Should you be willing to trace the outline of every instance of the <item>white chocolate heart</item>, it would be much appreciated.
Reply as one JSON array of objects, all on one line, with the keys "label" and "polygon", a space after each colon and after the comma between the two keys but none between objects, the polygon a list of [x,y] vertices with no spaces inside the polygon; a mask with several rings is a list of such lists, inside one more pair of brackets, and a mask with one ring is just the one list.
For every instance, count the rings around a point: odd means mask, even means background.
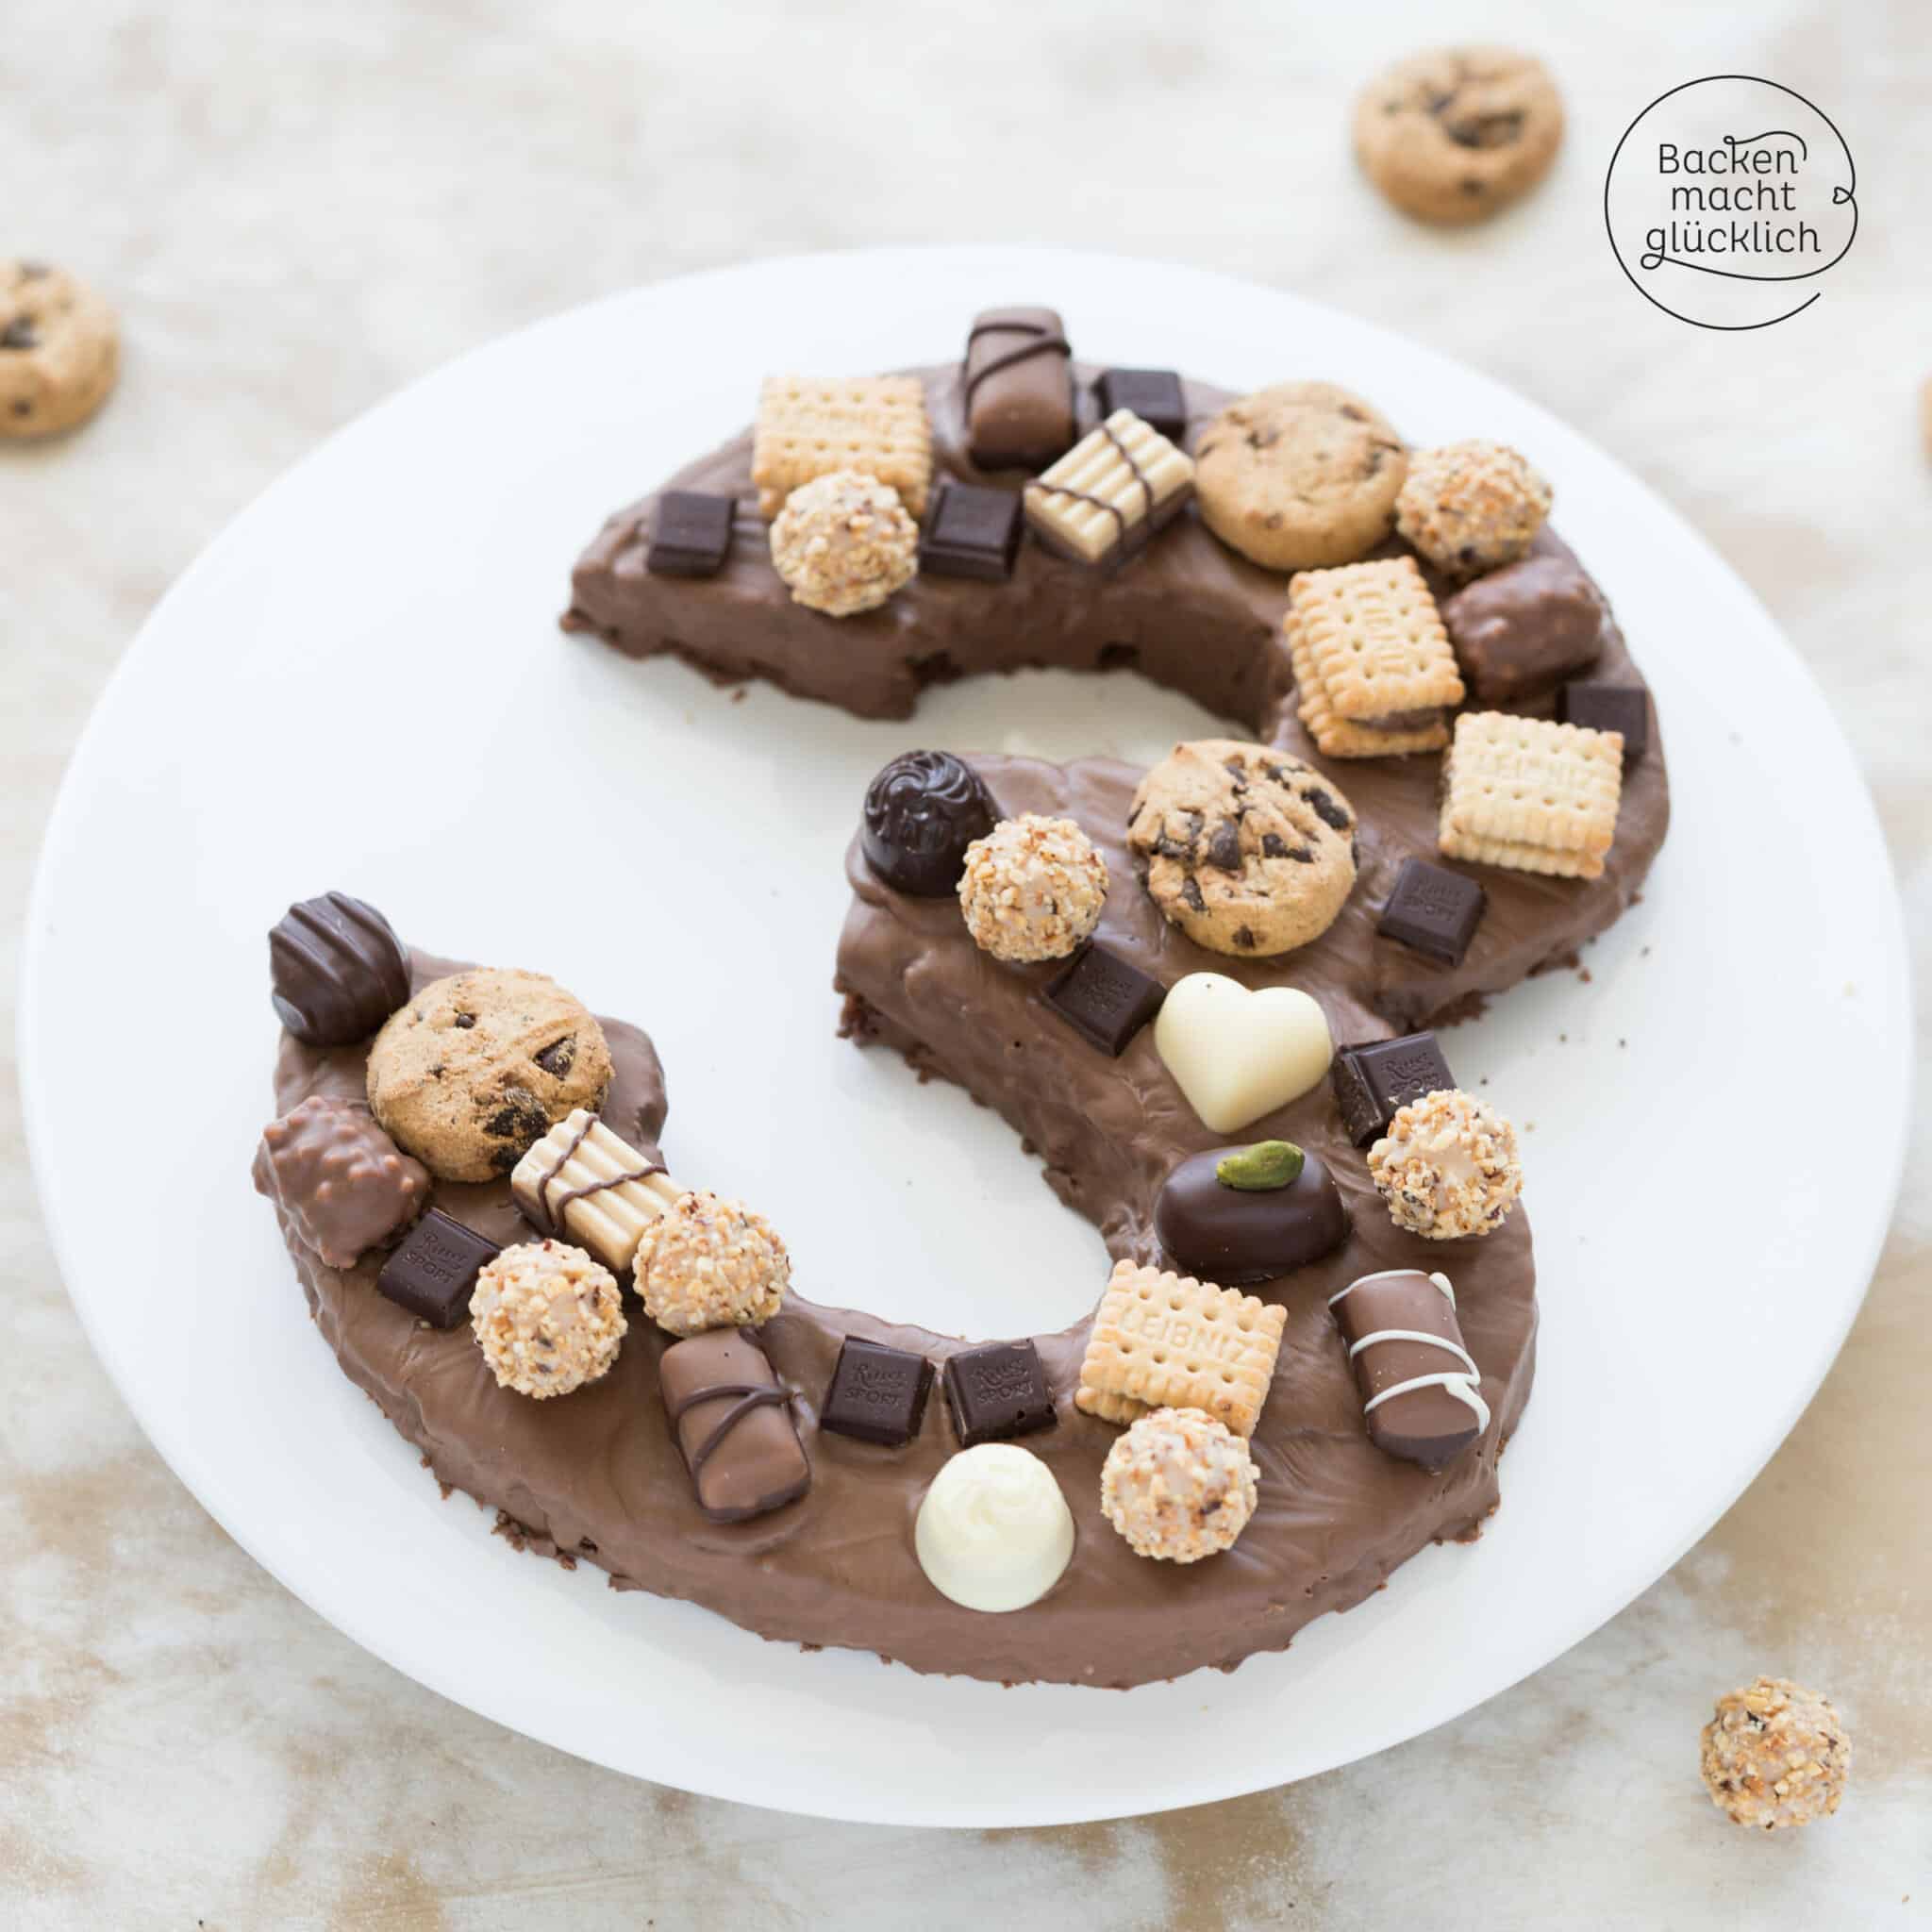
[{"label": "white chocolate heart", "polygon": [[1333,1043],[1323,1010],[1307,993],[1283,986],[1252,991],[1224,974],[1199,973],[1184,976],[1169,990],[1155,1024],[1155,1044],[1162,1060],[1204,1124],[1216,1133],[1231,1133],[1310,1091],[1324,1077],[1332,1058]]}]

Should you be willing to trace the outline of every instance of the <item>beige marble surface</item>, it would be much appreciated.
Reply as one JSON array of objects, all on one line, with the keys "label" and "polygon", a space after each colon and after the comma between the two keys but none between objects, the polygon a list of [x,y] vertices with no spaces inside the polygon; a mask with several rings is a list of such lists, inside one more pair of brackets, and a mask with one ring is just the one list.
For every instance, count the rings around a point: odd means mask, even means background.
[{"label": "beige marble surface", "polygon": [[[50,795],[97,689],[158,592],[237,508],[325,432],[422,370],[527,319],[634,282],[773,251],[921,240],[1042,240],[1176,256],[1306,291],[1419,336],[1517,385],[1585,429],[1674,500],[1761,592],[1811,664],[1871,774],[1924,962],[1932,943],[1928,484],[1914,400],[1927,365],[1924,184],[1932,178],[1932,48],[1918,0],[1465,7],[1454,29],[1522,40],[1554,61],[1574,113],[1559,171],[1532,206],[1474,237],[1423,234],[1382,210],[1351,173],[1341,134],[1348,92],[1374,62],[1448,26],[1438,7],[1101,6],[635,5],[177,0],[165,9],[89,0],[12,0],[0,39],[0,249],[61,258],[98,279],[126,318],[125,386],[94,426],[51,449],[0,452],[0,893],[11,937]],[[494,1728],[403,1680],[318,1621],[228,1541],[156,1458],[92,1360],[41,1238],[9,1079],[0,1096],[0,1924],[37,1928],[813,1926],[1383,1927],[1902,1925],[1932,1922],[1932,1342],[1927,1142],[1913,1146],[1903,1210],[1863,1316],[1823,1393],[1763,1476],[1706,1541],[1610,1626],[1489,1707],[1397,1751],[1297,1787],[1170,1818],[1037,1833],[937,1835],[820,1825],[628,1783]],[[1641,106],[1676,81],[1729,68],[1790,81],[1836,115],[1858,158],[1864,231],[1814,312],[1741,339],[1690,331],[1637,301],[1603,244],[1598,194],[1609,145]],[[1857,1725],[1858,1778],[1838,1820],[1765,1841],[1723,1826],[1694,1782],[1695,1734],[1714,1692],[1764,1667],[1826,1686]],[[103,987],[104,1024],[146,1024],[137,982]],[[1767,1158],[1801,1156],[1805,1122],[1787,1122]],[[1766,922],[1805,916],[1803,881]]]}]

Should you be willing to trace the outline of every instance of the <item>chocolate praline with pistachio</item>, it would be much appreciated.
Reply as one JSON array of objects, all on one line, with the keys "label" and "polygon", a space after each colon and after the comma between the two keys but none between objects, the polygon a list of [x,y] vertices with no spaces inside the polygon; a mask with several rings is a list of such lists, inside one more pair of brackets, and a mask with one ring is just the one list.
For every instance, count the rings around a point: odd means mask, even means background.
[{"label": "chocolate praline with pistachio", "polygon": [[873,778],[862,809],[862,847],[873,871],[891,888],[913,896],[941,897],[956,891],[969,844],[991,832],[999,815],[982,781],[960,758],[943,751],[911,750],[892,759]]},{"label": "chocolate praline with pistachio", "polygon": [[[1165,1181],[1156,1206],[1155,1230],[1166,1253],[1185,1271],[1223,1286],[1250,1286],[1283,1276],[1333,1252],[1347,1238],[1350,1224],[1339,1190],[1320,1157],[1281,1141],[1215,1147],[1181,1161]],[[1297,1161],[1271,1158],[1276,1148],[1300,1157]]]}]

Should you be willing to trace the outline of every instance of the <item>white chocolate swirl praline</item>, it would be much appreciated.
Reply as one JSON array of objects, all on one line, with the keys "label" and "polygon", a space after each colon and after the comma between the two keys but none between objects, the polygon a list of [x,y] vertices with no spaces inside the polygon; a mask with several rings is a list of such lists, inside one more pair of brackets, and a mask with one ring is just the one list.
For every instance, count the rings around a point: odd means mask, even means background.
[{"label": "white chocolate swirl praline", "polygon": [[954,1455],[934,1478],[921,1505],[915,1526],[915,1553],[926,1576],[940,1592],[966,1608],[995,1613],[1018,1610],[1041,1599],[1058,1581],[1070,1562],[1075,1540],[1073,1517],[1056,1477],[1040,1457],[1013,1443],[982,1443]]}]

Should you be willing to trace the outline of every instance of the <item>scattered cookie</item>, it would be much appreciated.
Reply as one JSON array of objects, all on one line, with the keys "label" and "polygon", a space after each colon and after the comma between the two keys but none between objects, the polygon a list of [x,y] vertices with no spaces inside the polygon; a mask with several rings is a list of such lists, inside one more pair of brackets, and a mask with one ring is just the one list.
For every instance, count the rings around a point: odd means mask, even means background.
[{"label": "scattered cookie", "polygon": [[1252,1517],[1257,1501],[1257,1474],[1245,1439],[1197,1407],[1162,1407],[1138,1418],[1110,1449],[1102,1471],[1101,1506],[1108,1520],[1139,1556],[1184,1565],[1230,1549]]},{"label": "scattered cookie", "polygon": [[1361,1276],[1327,1299],[1347,1346],[1370,1439],[1386,1453],[1433,1471],[1441,1469],[1477,1440],[1488,1427],[1491,1414],[1480,1391],[1481,1372],[1463,1341],[1453,1287],[1447,1275],[1397,1268]]},{"label": "scattered cookie", "polygon": [[1109,883],[1107,865],[1082,829],[1073,820],[1029,814],[998,822],[991,832],[969,844],[958,890],[963,913],[975,943],[992,957],[1013,962],[1033,962],[1066,958],[1091,935],[1098,924]]},{"label": "scattered cookie", "polygon": [[1436,1091],[1397,1109],[1386,1134],[1368,1152],[1368,1169],[1396,1224],[1424,1238],[1439,1241],[1488,1235],[1500,1226],[1522,1192],[1523,1179],[1515,1126],[1482,1101],[1454,1089]]},{"label": "scattered cookie", "polygon": [[1619,734],[1492,711],[1462,713],[1457,720],[1452,744],[1443,763],[1438,849],[1446,857],[1560,877],[1597,878],[1614,841],[1622,786],[1623,741]]},{"label": "scattered cookie", "polygon": [[1355,814],[1347,799],[1310,766],[1285,753],[1234,740],[1183,741],[1141,781],[1131,808],[1127,840],[1148,892],[1166,920],[1208,950],[1236,956],[1273,957],[1310,943],[1331,925],[1356,883]]},{"label": "scattered cookie", "polygon": [[1071,1559],[1075,1539],[1073,1516],[1052,1470],[1032,1452],[1012,1443],[990,1442],[960,1450],[941,1468],[921,1503],[914,1527],[915,1555],[926,1577],[942,1595],[967,1608],[989,1613],[1011,1612],[1038,1601],[1059,1580]]},{"label": "scattered cookie", "polygon": [[837,619],[881,607],[916,574],[919,532],[893,488],[857,469],[826,473],[791,491],[770,528],[770,543],[774,565],[797,603]]},{"label": "scattered cookie", "polygon": [[659,1360],[658,1378],[667,1418],[675,1431],[699,1508],[711,1522],[737,1522],[766,1514],[800,1497],[810,1485],[810,1467],[791,1414],[791,1398],[758,1342],[734,1327],[693,1335],[668,1347]]},{"label": "scattered cookie", "polygon": [[408,999],[410,977],[407,953],[384,916],[373,907],[340,891],[292,905],[269,934],[272,1003],[286,1030],[312,1047],[347,1044],[372,1035]]},{"label": "scattered cookie", "polygon": [[367,1094],[376,1119],[403,1148],[419,1158],[439,1179],[470,1183],[508,1174],[533,1143],[578,1108],[600,1108],[613,1073],[608,1045],[598,1024],[575,998],[544,974],[481,968],[449,976],[425,986],[384,1024],[371,1048],[367,1069]]},{"label": "scattered cookie", "polygon": [[1465,680],[1477,700],[1487,705],[1507,703],[1542,693],[1600,658],[1605,641],[1606,609],[1595,586],[1571,557],[1537,554],[1494,570],[1450,595],[1441,606],[1441,616]]},{"label": "scattered cookie", "polygon": [[1287,383],[1258,391],[1227,406],[1203,431],[1197,444],[1195,488],[1203,519],[1221,541],[1263,567],[1288,572],[1345,564],[1361,558],[1390,534],[1395,500],[1407,474],[1407,454],[1397,432],[1371,405],[1334,384],[1313,381]]},{"label": "scattered cookie", "polygon": [[62,270],[32,261],[0,259],[0,437],[24,439],[52,436],[78,425],[95,413],[114,386],[119,367],[119,330],[111,308],[85,282]]},{"label": "scattered cookie", "polygon": [[253,1169],[256,1191],[278,1204],[297,1235],[332,1269],[349,1269],[362,1253],[397,1234],[422,1214],[430,1197],[430,1176],[422,1163],[403,1154],[364,1105],[313,1094],[264,1130]]},{"label": "scattered cookie", "polygon": [[512,1195],[524,1216],[544,1235],[576,1241],[614,1273],[630,1269],[645,1229],[671,1210],[683,1193],[658,1161],[646,1158],[589,1110],[579,1108],[528,1150],[510,1174]]},{"label": "scattered cookie", "polygon": [[1546,519],[1554,497],[1549,483],[1520,453],[1506,445],[1485,440],[1470,440],[1411,454],[1407,475],[1395,502],[1396,531],[1446,575],[1462,578],[1475,576],[1523,558]]},{"label": "scattered cookie", "polygon": [[837,471],[858,471],[896,490],[914,518],[924,515],[934,461],[923,384],[914,376],[890,376],[828,379],[769,377],[762,386],[754,432],[752,481],[758,490],[760,513],[774,519],[790,495],[802,485]]},{"label": "scattered cookie", "polygon": [[1274,985],[1254,991],[1223,974],[1203,973],[1185,975],[1169,990],[1155,1023],[1155,1044],[1161,1060],[1204,1124],[1216,1133],[1235,1132],[1312,1090],[1327,1072],[1334,1053],[1330,1029],[1319,1003],[1299,989]]},{"label": "scattered cookie", "polygon": [[668,1212],[646,1226],[634,1254],[635,1286],[645,1309],[658,1325],[675,1335],[688,1336],[708,1329],[762,1324],[777,1313],[790,1282],[790,1262],[785,1244],[764,1217],[739,1203],[702,1190],[683,1193]]},{"label": "scattered cookie", "polygon": [[1357,100],[1353,138],[1358,162],[1380,193],[1407,213],[1427,222],[1460,225],[1484,219],[1517,201],[1544,178],[1562,138],[1564,119],[1560,96],[1545,67],[1532,58],[1502,49],[1474,47],[1428,51],[1397,63],[1373,80]]},{"label": "scattered cookie", "polygon": [[506,1249],[481,1267],[470,1302],[473,1333],[500,1386],[537,1400],[564,1395],[603,1376],[615,1360],[627,1327],[615,1277],[580,1249],[548,1240]]},{"label": "scattered cookie", "polygon": [[1701,1733],[1701,1775],[1714,1804],[1735,1824],[1766,1830],[1801,1826],[1837,1811],[1850,1779],[1853,1743],[1840,1717],[1827,1699],[1787,1679],[1759,1676],[1750,1685],[1719,1699],[1713,1719]]},{"label": "scattered cookie", "polygon": [[1296,681],[1297,713],[1324,756],[1341,758],[1390,756],[1439,749],[1448,742],[1447,708],[1460,703],[1466,691],[1439,608],[1413,558],[1405,557],[1297,574],[1291,581],[1291,605],[1282,621]]},{"label": "scattered cookie", "polygon": [[1131,1423],[1150,1410],[1167,1407],[1199,1408],[1244,1438],[1252,1436],[1268,1395],[1286,1319],[1286,1308],[1213,1284],[1123,1260],[1117,1263],[1092,1321],[1074,1401],[1081,1412],[1117,1423]]},{"label": "scattered cookie", "polygon": [[1022,491],[1024,513],[1036,536],[1052,550],[1088,565],[1112,565],[1137,551],[1184,506],[1192,486],[1195,463],[1165,438],[1129,411],[1121,408],[1108,417]]}]

